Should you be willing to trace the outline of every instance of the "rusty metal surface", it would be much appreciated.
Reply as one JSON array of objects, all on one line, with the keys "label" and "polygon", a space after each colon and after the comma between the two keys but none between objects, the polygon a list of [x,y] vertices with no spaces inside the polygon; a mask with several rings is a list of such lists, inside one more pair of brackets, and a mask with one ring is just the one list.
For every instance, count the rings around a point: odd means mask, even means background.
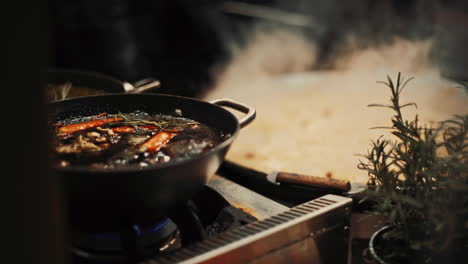
[{"label": "rusty metal surface", "polygon": [[283,212],[289,209],[289,208],[263,196],[248,189],[225,178],[215,175],[208,183],[207,185],[215,190],[220,194],[233,206],[250,214],[260,220]]}]

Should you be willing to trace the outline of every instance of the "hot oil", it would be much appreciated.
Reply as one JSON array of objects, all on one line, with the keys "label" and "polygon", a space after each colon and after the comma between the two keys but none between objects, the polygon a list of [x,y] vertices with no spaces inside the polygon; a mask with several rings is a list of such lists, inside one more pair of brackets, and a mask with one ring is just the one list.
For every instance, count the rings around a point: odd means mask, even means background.
[{"label": "hot oil", "polygon": [[[58,134],[54,146],[58,166],[72,166],[83,165],[98,168],[143,167],[156,165],[178,159],[188,158],[214,147],[222,141],[222,134],[205,125],[189,119],[164,115],[151,115],[144,112],[139,111],[132,113],[113,115],[106,114],[103,118],[116,117],[114,118],[125,117],[123,121],[108,123],[104,125],[68,134]],[[148,150],[143,144],[161,132],[171,134],[171,138],[156,151]],[[94,116],[80,117],[61,121],[59,127],[72,124],[76,124],[99,119]],[[133,130],[125,132],[111,129],[125,127]],[[150,125],[155,121],[160,127]],[[131,123],[135,120],[147,123]]]}]

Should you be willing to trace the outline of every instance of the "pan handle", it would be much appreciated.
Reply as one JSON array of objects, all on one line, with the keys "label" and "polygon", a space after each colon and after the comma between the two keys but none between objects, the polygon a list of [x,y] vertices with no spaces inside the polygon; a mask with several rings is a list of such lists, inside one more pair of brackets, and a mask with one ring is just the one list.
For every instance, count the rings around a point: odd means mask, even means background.
[{"label": "pan handle", "polygon": [[126,93],[143,93],[149,90],[160,86],[160,81],[152,78],[147,78],[140,80],[132,84],[128,82],[124,82],[124,88]]},{"label": "pan handle", "polygon": [[245,127],[249,124],[254,120],[256,116],[256,112],[255,108],[252,107],[231,99],[223,98],[219,99],[217,99],[210,102],[211,103],[215,105],[220,106],[228,107],[246,114],[246,115],[242,117],[239,121],[239,124],[241,128]]}]

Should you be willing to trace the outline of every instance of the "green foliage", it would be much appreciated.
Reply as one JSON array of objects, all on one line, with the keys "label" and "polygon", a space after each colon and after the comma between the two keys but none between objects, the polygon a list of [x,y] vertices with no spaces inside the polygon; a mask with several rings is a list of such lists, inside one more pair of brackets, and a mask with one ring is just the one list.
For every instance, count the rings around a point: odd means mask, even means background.
[{"label": "green foliage", "polygon": [[410,106],[417,106],[413,103],[400,105],[400,96],[405,86],[411,79],[405,81],[399,73],[395,82],[389,77],[385,84],[391,91],[390,105],[371,104],[370,107],[384,107],[392,109],[394,114],[391,120],[392,126],[387,128],[391,130],[392,138],[381,137],[371,143],[371,147],[367,154],[361,155],[364,159],[359,162],[358,168],[367,171],[369,178],[367,195],[365,199],[374,202],[373,213],[385,216],[386,224],[396,225],[386,236],[403,240],[411,250],[419,252],[424,256],[425,261],[430,262],[433,255],[444,254],[449,251],[463,252],[468,250],[468,115],[456,116],[452,119],[441,122],[434,126],[429,126],[421,123],[416,115],[412,120],[408,120],[403,116],[402,109]]}]

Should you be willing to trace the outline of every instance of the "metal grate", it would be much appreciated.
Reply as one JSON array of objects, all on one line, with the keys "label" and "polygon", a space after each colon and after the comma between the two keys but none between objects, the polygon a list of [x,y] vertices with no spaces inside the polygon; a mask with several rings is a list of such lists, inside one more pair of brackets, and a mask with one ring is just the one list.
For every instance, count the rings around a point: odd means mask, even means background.
[{"label": "metal grate", "polygon": [[351,199],[333,195],[327,195],[292,208],[289,210],[261,221],[254,222],[230,231],[225,232],[167,255],[159,256],[155,259],[145,262],[145,264],[193,263],[198,263],[211,256],[215,256],[235,247],[247,244],[253,241],[269,235],[269,234],[283,230],[293,225],[318,216],[334,209],[350,203]]}]

